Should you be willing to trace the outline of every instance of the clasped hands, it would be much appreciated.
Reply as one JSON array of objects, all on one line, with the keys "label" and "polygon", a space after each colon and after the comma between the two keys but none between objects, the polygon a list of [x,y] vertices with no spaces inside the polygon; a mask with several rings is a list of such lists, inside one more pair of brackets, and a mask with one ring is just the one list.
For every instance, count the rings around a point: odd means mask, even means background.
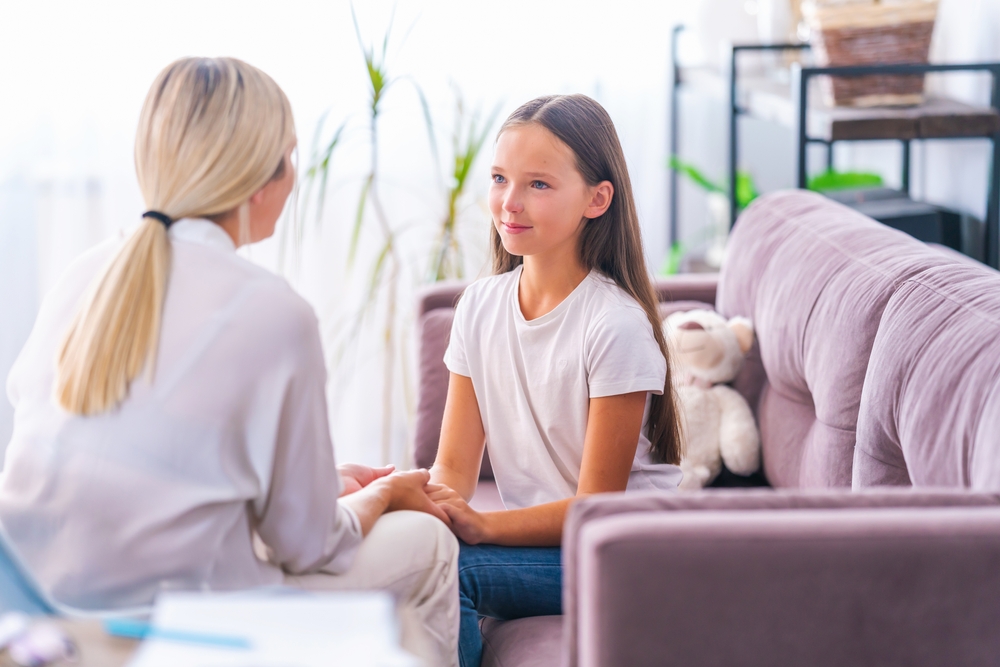
[{"label": "clasped hands", "polygon": [[464,498],[448,486],[430,483],[430,473],[423,469],[399,472],[392,465],[374,468],[358,464],[343,464],[337,467],[342,481],[342,496],[356,492],[374,483],[387,486],[389,495],[389,510],[413,510],[432,514],[450,527],[457,537],[469,544],[477,544],[486,540],[487,534],[486,516],[472,509]]}]

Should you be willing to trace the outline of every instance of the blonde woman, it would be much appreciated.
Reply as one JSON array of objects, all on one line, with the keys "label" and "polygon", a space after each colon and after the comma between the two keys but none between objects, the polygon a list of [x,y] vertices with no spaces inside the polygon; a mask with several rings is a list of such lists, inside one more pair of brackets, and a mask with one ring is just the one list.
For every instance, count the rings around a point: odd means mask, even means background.
[{"label": "blonde woman", "polygon": [[[156,79],[142,109],[135,149],[136,172],[148,210],[134,234],[102,245],[77,260],[45,299],[35,326],[9,377],[8,392],[15,409],[15,426],[0,478],[0,522],[41,584],[61,603],[84,608],[123,608],[150,604],[159,590],[226,590],[284,583],[318,589],[387,589],[400,599],[404,645],[434,665],[457,663],[458,604],[456,572],[457,546],[440,509],[424,493],[429,473],[335,465],[326,412],[324,363],[314,311],[281,279],[237,256],[236,246],[270,237],[295,180],[290,158],[296,139],[289,101],[271,77],[239,60],[192,58],[171,63]],[[266,559],[254,554],[255,535],[266,550]]]}]

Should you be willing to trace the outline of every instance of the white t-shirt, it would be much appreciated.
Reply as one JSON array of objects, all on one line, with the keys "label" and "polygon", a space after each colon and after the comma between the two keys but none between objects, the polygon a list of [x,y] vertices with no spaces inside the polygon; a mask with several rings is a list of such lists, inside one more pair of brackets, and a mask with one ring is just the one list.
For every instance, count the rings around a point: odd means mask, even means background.
[{"label": "white t-shirt", "polygon": [[[132,382],[127,398],[113,410],[89,418],[68,414],[52,401],[56,351],[86,289],[123,241],[115,238],[78,258],[45,298],[32,333],[11,371],[7,387],[16,420],[0,478],[0,520],[14,545],[43,587],[61,603],[88,608],[116,608],[149,605],[158,591],[170,589],[234,589],[283,583],[284,572],[343,571],[349,567],[363,536],[356,515],[338,501],[339,484],[329,432],[325,392],[326,373],[317,321],[312,308],[281,278],[239,257],[227,233],[210,221],[184,219],[169,227],[172,255],[153,382],[143,375]],[[269,548],[271,564],[255,557],[251,535],[256,531]]]},{"label": "white t-shirt", "polygon": [[[480,280],[468,287],[457,305],[448,348],[443,359],[451,372],[472,378],[484,427],[489,455],[500,494],[507,509],[528,507],[576,495],[591,399],[640,391],[662,394],[667,367],[642,306],[608,278],[593,270],[562,303],[545,315],[530,321],[524,319],[517,296],[521,269]],[[674,489],[682,474],[678,466],[651,463],[645,425],[636,447],[628,489]]]}]

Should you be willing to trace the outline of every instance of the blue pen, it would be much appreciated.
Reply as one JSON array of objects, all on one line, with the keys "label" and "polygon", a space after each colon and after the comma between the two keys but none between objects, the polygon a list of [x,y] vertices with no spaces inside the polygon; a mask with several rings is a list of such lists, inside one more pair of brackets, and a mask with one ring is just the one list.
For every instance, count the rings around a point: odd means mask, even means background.
[{"label": "blue pen", "polygon": [[166,629],[154,627],[149,623],[127,619],[109,619],[104,621],[104,629],[110,635],[135,639],[154,639],[234,649],[251,649],[251,643],[246,638],[234,636]]}]

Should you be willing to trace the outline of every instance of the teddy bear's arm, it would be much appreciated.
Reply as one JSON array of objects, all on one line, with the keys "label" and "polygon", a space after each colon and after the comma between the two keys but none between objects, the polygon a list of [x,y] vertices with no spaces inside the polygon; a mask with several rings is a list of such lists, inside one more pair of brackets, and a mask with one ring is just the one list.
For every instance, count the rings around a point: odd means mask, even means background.
[{"label": "teddy bear's arm", "polygon": [[723,385],[716,385],[711,390],[717,399],[721,411],[720,434],[720,449],[723,462],[732,472],[742,475],[748,475],[756,471],[760,465],[760,447],[758,431],[751,410],[743,397],[730,387]]}]

